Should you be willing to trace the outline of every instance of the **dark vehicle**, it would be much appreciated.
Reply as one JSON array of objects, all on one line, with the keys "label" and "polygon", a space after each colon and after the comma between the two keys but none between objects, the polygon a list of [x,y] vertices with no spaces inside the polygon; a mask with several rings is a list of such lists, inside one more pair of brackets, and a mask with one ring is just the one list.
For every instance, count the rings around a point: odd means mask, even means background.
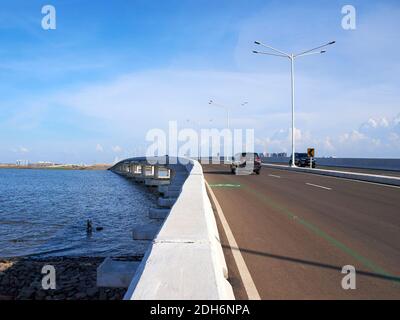
[{"label": "dark vehicle", "polygon": [[253,170],[257,175],[260,174],[261,166],[261,159],[257,153],[250,153],[242,152],[244,153],[239,153],[234,156],[232,160],[232,162],[230,166],[231,170],[231,172],[235,175],[238,168],[244,168],[248,167],[253,169]]},{"label": "dark vehicle", "polygon": [[[295,153],[295,165],[301,167],[310,167],[310,158],[309,158],[307,153]],[[316,163],[314,158],[313,157],[311,165],[313,169],[314,168],[316,167]],[[290,166],[292,163],[292,157],[290,157],[289,164]]]}]

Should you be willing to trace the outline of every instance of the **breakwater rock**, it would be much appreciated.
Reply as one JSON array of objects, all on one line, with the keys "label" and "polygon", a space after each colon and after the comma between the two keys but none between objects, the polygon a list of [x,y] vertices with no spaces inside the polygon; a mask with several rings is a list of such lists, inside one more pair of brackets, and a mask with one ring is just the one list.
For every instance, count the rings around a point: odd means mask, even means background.
[{"label": "breakwater rock", "polygon": [[[97,268],[105,258],[99,257],[56,257],[47,259],[28,258],[0,259],[0,300],[121,300],[126,290],[125,288],[97,288],[96,283]],[[50,289],[44,290],[42,286],[42,279],[47,275],[42,273],[42,268],[46,265],[54,266],[55,274],[55,289]],[[123,257],[121,260],[137,261],[141,259],[140,255],[131,257]]]}]

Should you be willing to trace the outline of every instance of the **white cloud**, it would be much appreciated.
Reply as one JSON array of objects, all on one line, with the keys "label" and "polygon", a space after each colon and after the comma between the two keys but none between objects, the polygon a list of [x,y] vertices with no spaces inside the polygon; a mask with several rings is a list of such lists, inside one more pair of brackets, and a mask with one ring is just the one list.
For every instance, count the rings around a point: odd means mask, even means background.
[{"label": "white cloud", "polygon": [[29,153],[30,150],[27,148],[23,146],[21,146],[17,148],[13,148],[12,151],[15,153],[19,153],[24,154]]},{"label": "white cloud", "polygon": [[99,152],[103,152],[104,150],[102,145],[101,144],[97,144],[96,147],[96,151]]},{"label": "white cloud", "polygon": [[351,130],[353,131],[349,133],[345,133],[339,136],[339,142],[342,143],[355,143],[366,139],[366,137],[361,133],[357,130]]},{"label": "white cloud", "polygon": [[113,164],[114,164],[120,161],[121,160],[118,156],[114,158]]},{"label": "white cloud", "polygon": [[[0,126],[40,133],[53,115],[52,108],[74,109],[72,113],[85,116],[85,129],[91,126],[99,128],[108,140],[101,140],[106,145],[120,144],[112,148],[106,148],[102,156],[133,149],[143,142],[147,130],[157,127],[166,127],[168,120],[178,120],[180,125],[186,125],[187,117],[203,120],[213,118],[213,125],[220,128],[226,124],[224,111],[208,105],[208,99],[213,98],[220,103],[234,106],[245,100],[249,101],[247,108],[237,108],[232,111],[231,122],[233,127],[253,128],[260,144],[269,149],[290,150],[290,130],[282,129],[290,126],[290,97],[289,66],[287,61],[252,54],[253,42],[258,37],[284,50],[301,50],[334,36],[337,42],[326,55],[310,57],[296,64],[296,138],[298,148],[317,145],[319,153],[362,156],[366,153],[373,155],[390,154],[398,155],[399,128],[400,116],[390,121],[390,116],[399,111],[398,75],[400,64],[382,56],[382,52],[398,52],[399,7],[391,4],[379,4],[362,9],[362,17],[355,32],[346,32],[340,29],[340,9],[332,20],[330,8],[313,6],[311,11],[302,4],[294,5],[289,8],[272,4],[242,19],[217,35],[225,37],[228,31],[237,39],[236,47],[221,47],[220,53],[227,59],[222,64],[212,58],[209,63],[207,56],[175,55],[169,68],[124,74],[111,80],[83,85],[80,81],[62,88],[52,94],[48,90],[39,96],[22,96],[17,99],[12,96],[12,105],[3,103],[4,109],[14,110],[13,105],[19,106],[14,114],[2,116]],[[85,56],[72,54],[48,63],[43,59],[7,63],[6,67],[19,75],[22,71],[34,77],[43,75],[43,64],[51,67],[45,72],[46,78],[83,69],[107,68],[109,59],[98,58],[94,63]],[[92,140],[83,134],[71,137],[71,152],[79,154],[77,145],[94,153],[93,146],[99,138]],[[66,142],[47,142],[39,152],[61,152]],[[294,23],[282,24],[282,15]],[[66,67],[58,61],[73,61]],[[160,60],[160,65],[167,65],[170,61]],[[13,141],[6,149],[21,143]],[[34,143],[28,142],[32,149],[38,150]],[[207,60],[204,65],[193,61]],[[360,127],[354,126],[366,120],[365,124]],[[203,69],[205,64],[214,69]],[[96,146],[97,153],[104,148]]]},{"label": "white cloud", "polygon": [[117,146],[113,146],[112,149],[113,152],[118,153],[122,152],[122,148],[120,146],[116,145]]},{"label": "white cloud", "polygon": [[[245,108],[233,108],[231,115],[231,125],[238,127],[255,128],[261,138],[266,132],[270,137],[275,131],[290,125],[290,85],[287,72],[275,73],[210,71],[162,69],[125,75],[106,83],[86,86],[71,92],[56,94],[48,103],[58,104],[75,110],[96,121],[107,124],[103,130],[115,141],[127,140],[128,136],[143,140],[148,130],[156,127],[165,128],[169,120],[178,120],[178,125],[186,126],[187,118],[203,120],[213,118],[213,126],[220,127],[225,126],[225,113],[221,109],[208,105],[208,100],[212,98],[222,104],[237,106],[243,101],[250,101]],[[351,88],[326,78],[308,78],[300,73],[297,78],[298,92],[296,103],[296,126],[302,133],[310,131],[329,136],[339,135],[338,124],[342,130],[352,131],[355,123],[364,121],[367,110],[379,110],[383,114],[392,114],[399,102],[398,94],[385,94],[385,101],[383,106],[381,87],[372,85],[367,88],[359,88],[356,84]]]},{"label": "white cloud", "polygon": [[[120,153],[124,150],[131,150],[143,142],[147,131],[153,128],[165,128],[169,120],[178,120],[178,126],[187,127],[187,118],[198,119],[204,123],[213,118],[212,126],[219,128],[225,127],[225,111],[207,104],[210,97],[221,103],[236,107],[231,112],[231,125],[240,128],[254,128],[256,137],[267,152],[289,152],[291,141],[290,130],[284,129],[290,125],[291,118],[290,107],[290,85],[286,72],[273,73],[184,70],[171,70],[165,69],[130,74],[102,84],[89,85],[67,92],[55,94],[40,101],[41,108],[57,105],[69,108],[89,118],[92,126],[101,125],[103,133],[107,135],[110,143],[119,143],[110,149],[115,153]],[[351,143],[370,144],[368,153],[373,155],[372,147],[376,147],[377,155],[391,153],[381,151],[389,148],[384,141],[395,142],[397,136],[390,133],[400,134],[400,115],[392,119],[386,115],[397,109],[399,99],[397,94],[392,96],[385,94],[385,100],[382,107],[382,93],[379,86],[375,87],[345,89],[340,83],[324,78],[312,79],[299,75],[297,79],[301,89],[297,95],[296,120],[296,148],[318,147],[318,155],[362,156],[367,148],[351,148]],[[368,118],[367,110],[378,110],[385,116]],[[250,101],[246,107],[240,109],[238,101]],[[361,123],[366,122],[358,128],[354,128],[354,123]],[[96,145],[96,151],[100,152],[102,145]],[[18,119],[19,122],[28,123],[23,119]]]},{"label": "white cloud", "polygon": [[[329,136],[320,136],[307,131],[296,130],[296,151],[305,151],[307,147],[315,147],[318,156],[358,157],[387,157],[400,158],[400,124],[398,120],[400,115],[389,119],[384,117],[378,118],[370,118],[357,129],[342,133],[333,138]],[[261,149],[262,147],[264,152],[286,152],[290,153],[291,143],[291,131],[282,129],[275,132],[271,138],[258,139],[256,142]]]}]

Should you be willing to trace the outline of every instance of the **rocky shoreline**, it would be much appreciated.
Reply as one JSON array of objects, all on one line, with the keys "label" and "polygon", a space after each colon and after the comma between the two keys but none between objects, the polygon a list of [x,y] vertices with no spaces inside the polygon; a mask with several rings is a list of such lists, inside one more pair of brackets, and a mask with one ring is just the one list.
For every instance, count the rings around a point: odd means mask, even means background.
[{"label": "rocky shoreline", "polygon": [[[56,257],[43,259],[37,258],[26,258],[0,259],[0,300],[121,300],[126,292],[126,288],[98,288],[96,285],[97,267],[104,261],[104,257]],[[43,290],[42,286],[42,280],[45,275],[41,273],[42,269],[44,265],[50,265],[54,266],[56,273],[56,289]],[[141,261],[141,256],[121,257],[120,260]]]}]

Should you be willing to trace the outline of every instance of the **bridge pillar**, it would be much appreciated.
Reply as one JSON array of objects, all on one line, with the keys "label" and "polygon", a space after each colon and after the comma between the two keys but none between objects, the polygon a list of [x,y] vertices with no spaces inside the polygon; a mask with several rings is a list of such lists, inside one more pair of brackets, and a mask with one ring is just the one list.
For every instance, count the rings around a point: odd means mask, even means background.
[{"label": "bridge pillar", "polygon": [[147,164],[143,165],[142,166],[142,175],[145,179],[146,178],[154,177],[154,171],[155,173],[154,166],[150,165],[145,165]]}]

